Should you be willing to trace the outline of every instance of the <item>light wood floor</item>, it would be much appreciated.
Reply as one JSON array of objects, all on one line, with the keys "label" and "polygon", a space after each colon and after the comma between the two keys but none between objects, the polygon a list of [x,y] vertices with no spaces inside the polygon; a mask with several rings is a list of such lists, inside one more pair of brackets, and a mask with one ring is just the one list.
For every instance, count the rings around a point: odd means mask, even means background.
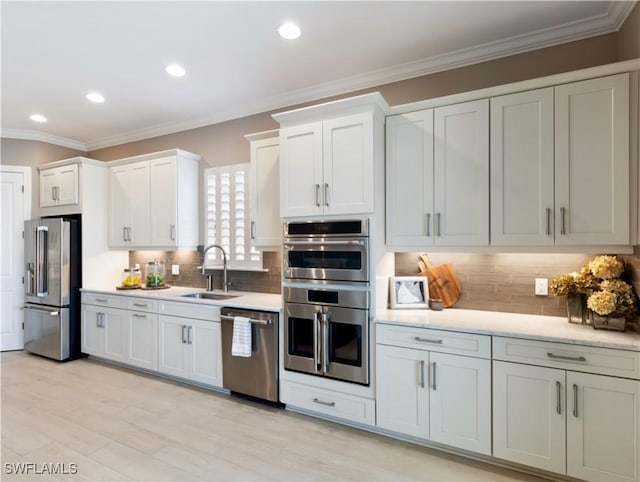
[{"label": "light wood floor", "polygon": [[[22,352],[10,352],[1,354],[1,382],[2,480],[268,480],[388,480],[473,481],[535,480],[524,475],[308,417],[113,367],[88,359],[58,363]],[[32,462],[38,464],[77,464],[78,474],[17,476],[7,473],[7,463]]]}]

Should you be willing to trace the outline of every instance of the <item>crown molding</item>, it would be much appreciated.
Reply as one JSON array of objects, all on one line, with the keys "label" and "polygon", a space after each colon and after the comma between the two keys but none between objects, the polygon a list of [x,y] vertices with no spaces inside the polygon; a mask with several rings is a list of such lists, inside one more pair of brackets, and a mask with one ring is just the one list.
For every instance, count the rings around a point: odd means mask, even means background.
[{"label": "crown molding", "polygon": [[87,144],[80,141],[38,131],[31,130],[15,129],[2,128],[0,131],[0,137],[4,138],[36,141],[48,143],[81,151],[86,152],[88,151]]},{"label": "crown molding", "polygon": [[[178,122],[170,122],[84,143],[39,133],[39,138],[27,137],[14,137],[39,140],[87,151],[91,151],[202,127],[255,114],[272,111],[386,84],[462,67],[552,46],[618,31],[638,1],[612,1],[606,13],[578,21],[570,22],[560,25],[448,53],[332,81],[243,104],[210,116]],[[55,142],[58,138],[66,143]]]}]

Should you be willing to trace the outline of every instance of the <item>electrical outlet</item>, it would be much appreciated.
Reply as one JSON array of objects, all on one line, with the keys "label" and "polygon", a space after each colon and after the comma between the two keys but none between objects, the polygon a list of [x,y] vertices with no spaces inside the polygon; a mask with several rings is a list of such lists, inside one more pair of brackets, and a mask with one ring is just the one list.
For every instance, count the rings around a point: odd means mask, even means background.
[{"label": "electrical outlet", "polygon": [[548,296],[548,279],[546,278],[536,278],[535,281],[535,295],[542,296]]},{"label": "electrical outlet", "polygon": [[179,265],[175,264],[172,264],[171,267],[171,274],[174,275],[179,275],[180,273],[180,269]]}]

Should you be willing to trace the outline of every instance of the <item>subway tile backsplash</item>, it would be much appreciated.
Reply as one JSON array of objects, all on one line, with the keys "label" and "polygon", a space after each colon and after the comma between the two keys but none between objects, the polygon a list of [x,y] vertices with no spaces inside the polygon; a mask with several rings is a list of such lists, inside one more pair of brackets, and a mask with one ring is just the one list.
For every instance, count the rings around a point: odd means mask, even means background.
[{"label": "subway tile backsplash", "polygon": [[[543,315],[566,316],[565,298],[552,296],[535,296],[534,291],[535,278],[540,277],[551,279],[561,274],[577,271],[587,262],[593,258],[595,254],[519,254],[512,253],[486,254],[434,253],[429,253],[429,258],[434,265],[449,263],[453,265],[462,284],[462,294],[455,307],[458,308]],[[396,276],[410,276],[418,273],[418,261],[420,253],[395,253]],[[640,253],[636,252],[632,255],[619,255],[625,263],[636,292],[640,294],[640,285],[638,273],[640,273]]]},{"label": "subway tile backsplash", "polygon": [[[164,261],[166,270],[166,280],[168,284],[175,286],[184,286],[198,288],[206,288],[206,278],[198,268],[202,263],[202,254],[197,251],[129,251],[129,262],[131,266],[139,264],[144,274],[144,268],[147,262],[156,259]],[[251,271],[229,270],[228,277],[231,284],[229,290],[260,292],[280,294],[281,290],[281,256],[279,252],[263,252],[263,267],[269,271]],[[222,289],[222,269],[214,273],[213,281],[214,289]],[[171,275],[171,264],[178,264],[180,268],[180,275]]]}]

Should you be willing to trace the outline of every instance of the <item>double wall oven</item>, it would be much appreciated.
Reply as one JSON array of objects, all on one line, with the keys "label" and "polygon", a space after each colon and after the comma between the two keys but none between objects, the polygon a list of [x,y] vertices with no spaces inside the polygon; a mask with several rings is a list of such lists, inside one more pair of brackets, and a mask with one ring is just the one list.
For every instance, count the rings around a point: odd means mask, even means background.
[{"label": "double wall oven", "polygon": [[370,308],[369,243],[368,220],[347,220],[300,222],[289,222],[284,225],[283,279],[285,346],[284,369],[365,385],[369,385],[369,318]]}]

